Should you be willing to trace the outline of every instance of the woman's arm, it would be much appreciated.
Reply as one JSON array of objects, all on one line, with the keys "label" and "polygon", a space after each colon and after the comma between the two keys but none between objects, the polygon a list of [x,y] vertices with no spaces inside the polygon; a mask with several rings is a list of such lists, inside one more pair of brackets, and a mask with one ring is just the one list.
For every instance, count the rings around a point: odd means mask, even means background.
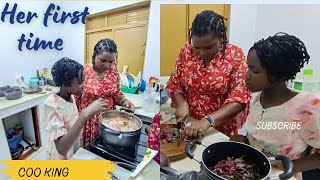
[{"label": "woman's arm", "polygon": [[178,57],[176,63],[175,68],[170,77],[170,78],[167,83],[166,90],[167,90],[169,95],[172,100],[172,104],[177,107],[176,114],[175,112],[177,122],[181,122],[186,120],[186,119],[189,115],[189,106],[184,96],[185,90],[181,82],[182,76],[181,70],[183,70],[185,61],[186,61],[186,49],[188,48],[188,44],[184,44],[181,49]]},{"label": "woman's arm", "polygon": [[[292,161],[293,163],[293,172],[295,175],[295,173],[307,171],[315,169],[320,168],[320,155],[318,154],[313,154],[313,155],[302,157],[304,158],[297,159]],[[283,166],[281,161],[271,161],[272,165],[277,168],[281,170],[284,170]],[[264,153],[266,154],[265,151]]]},{"label": "woman's arm", "polygon": [[209,115],[212,117],[214,117],[214,125],[217,126],[227,123],[230,121],[242,111],[245,109],[246,105],[247,104],[241,104],[237,102],[232,102],[211,114]]},{"label": "woman's arm", "polygon": [[176,113],[175,114],[177,123],[178,122],[182,122],[186,120],[188,118],[189,114],[189,106],[187,102],[182,94],[183,93],[175,93],[172,95],[172,99],[174,103],[177,107]]}]

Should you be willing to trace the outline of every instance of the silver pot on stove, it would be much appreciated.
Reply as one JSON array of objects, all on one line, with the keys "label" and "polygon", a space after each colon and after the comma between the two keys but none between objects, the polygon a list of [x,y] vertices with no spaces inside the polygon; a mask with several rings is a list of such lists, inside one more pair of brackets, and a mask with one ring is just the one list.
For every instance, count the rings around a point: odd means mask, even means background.
[{"label": "silver pot on stove", "polygon": [[[124,108],[120,108],[120,110],[113,110],[107,111],[101,114],[99,118],[99,134],[108,144],[119,147],[134,147],[138,142],[139,141],[142,127],[142,123],[141,119],[134,115],[133,116],[133,111],[130,109]],[[114,129],[107,127],[103,121],[112,119],[113,118],[117,118],[120,117],[125,118],[132,122],[137,124],[139,128],[135,130],[131,131],[122,131]]]}]

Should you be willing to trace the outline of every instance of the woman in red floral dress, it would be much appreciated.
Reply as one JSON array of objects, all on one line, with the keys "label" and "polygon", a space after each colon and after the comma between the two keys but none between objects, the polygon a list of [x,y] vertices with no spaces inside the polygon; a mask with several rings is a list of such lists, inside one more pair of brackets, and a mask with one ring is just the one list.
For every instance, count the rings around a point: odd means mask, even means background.
[{"label": "woman in red floral dress", "polygon": [[177,107],[176,114],[176,118],[178,122],[185,121],[189,115],[197,120],[190,126],[186,128],[186,134],[190,137],[197,137],[202,136],[205,131],[211,127],[214,127],[223,133],[229,136],[236,134],[238,129],[242,126],[248,113],[248,106],[251,96],[245,85],[245,76],[247,69],[244,55],[242,51],[239,47],[228,43],[226,35],[227,30],[224,21],[224,17],[212,11],[204,11],[196,16],[192,24],[190,40],[183,45],[176,63],[176,67],[169,80],[166,88],[173,100],[173,106]]},{"label": "woman in red floral dress", "polygon": [[[103,98],[107,104],[109,109],[115,109],[115,106],[118,105],[134,109],[133,105],[130,101],[126,99],[121,91],[120,86],[120,76],[115,64],[117,55],[117,47],[114,41],[110,39],[102,39],[95,45],[94,52],[92,58],[92,65],[85,65],[84,69],[86,76],[84,83],[85,87],[83,92],[82,97],[77,99],[77,104],[79,112],[86,107],[91,103],[99,98]],[[97,136],[98,132],[98,128],[99,122],[98,115],[96,115],[87,121],[83,129],[82,134],[82,145],[86,148],[93,139]]]}]

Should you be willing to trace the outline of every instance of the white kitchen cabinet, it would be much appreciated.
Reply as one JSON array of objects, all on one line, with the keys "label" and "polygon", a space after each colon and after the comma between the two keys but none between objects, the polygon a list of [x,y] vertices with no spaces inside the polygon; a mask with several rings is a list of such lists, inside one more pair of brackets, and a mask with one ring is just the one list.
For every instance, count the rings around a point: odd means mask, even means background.
[{"label": "white kitchen cabinet", "polygon": [[[22,98],[15,100],[6,100],[4,97],[0,97],[0,155],[1,153],[0,160],[10,160],[12,159],[8,143],[7,136],[7,129],[13,126],[15,123],[19,122],[23,125],[24,136],[28,137],[32,142],[36,143],[39,148],[36,152],[30,148],[30,149],[25,151],[24,154],[18,159],[32,159],[44,149],[43,145],[46,140],[45,128],[43,128],[41,118],[42,120],[43,103],[50,93],[54,93],[51,91],[44,94],[37,94],[29,95],[23,94]],[[19,143],[25,146],[29,145],[25,141],[24,140]],[[2,175],[0,174],[0,180]]]}]

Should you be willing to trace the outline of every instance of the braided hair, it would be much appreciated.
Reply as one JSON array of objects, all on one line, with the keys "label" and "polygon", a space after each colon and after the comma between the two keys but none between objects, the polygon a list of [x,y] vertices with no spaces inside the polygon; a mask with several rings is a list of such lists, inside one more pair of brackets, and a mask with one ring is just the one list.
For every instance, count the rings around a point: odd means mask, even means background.
[{"label": "braided hair", "polygon": [[212,34],[214,38],[215,37],[222,39],[222,50],[223,54],[224,54],[228,41],[226,33],[227,33],[227,28],[224,21],[227,20],[227,19],[211,10],[207,10],[203,11],[199,14],[197,14],[192,24],[192,26],[190,30],[189,31],[189,43],[191,40],[192,36],[196,36],[200,37],[204,36],[208,34]]},{"label": "braided hair", "polygon": [[111,39],[105,38],[107,39],[102,39],[95,45],[93,54],[92,59],[93,66],[95,64],[95,60],[96,56],[104,52],[108,52],[112,54],[112,53],[116,53],[116,58],[118,53],[117,50],[117,46],[113,40]]},{"label": "braided hair", "polygon": [[257,42],[250,48],[249,52],[254,49],[260,61],[261,65],[265,68],[267,72],[268,78],[270,82],[279,81],[279,82],[294,79],[296,75],[304,65],[306,63],[308,64],[310,57],[307,51],[305,44],[299,39],[295,36],[284,33],[278,33],[273,36],[268,37],[267,39],[263,39]]},{"label": "braided hair", "polygon": [[64,57],[56,62],[53,66],[51,72],[54,81],[57,86],[62,87],[62,86],[71,87],[72,82],[74,78],[76,78],[80,81],[78,82],[82,82],[83,70],[84,70],[82,65],[79,63],[73,60],[66,57]]}]

